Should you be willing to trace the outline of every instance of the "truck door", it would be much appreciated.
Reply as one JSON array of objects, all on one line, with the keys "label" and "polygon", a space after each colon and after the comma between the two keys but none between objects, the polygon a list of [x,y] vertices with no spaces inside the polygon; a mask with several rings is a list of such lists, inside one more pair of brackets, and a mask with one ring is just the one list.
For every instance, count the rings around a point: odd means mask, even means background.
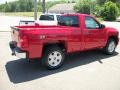
[{"label": "truck door", "polygon": [[65,20],[62,20],[66,23],[64,24],[71,27],[68,28],[73,32],[71,32],[71,36],[69,38],[69,44],[67,45],[71,48],[68,50],[72,49],[72,52],[79,51],[81,51],[82,47],[82,34],[80,28],[80,23],[79,25],[80,21],[79,23],[79,17],[75,15],[76,16],[73,15],[71,16],[66,16]]},{"label": "truck door", "polygon": [[102,29],[100,29],[100,25],[93,17],[89,16],[85,16],[85,24],[84,35],[83,33],[84,37],[84,48],[86,49],[90,49],[100,47],[104,45],[105,41],[105,32],[104,28]]},{"label": "truck door", "polygon": [[79,18],[77,15],[64,15],[66,16],[61,16],[59,19],[59,23],[58,21],[59,25],[66,26],[67,26],[67,29],[72,32],[71,33],[68,37],[67,35],[67,43],[68,47],[67,45],[68,52],[80,51],[82,48],[82,33],[80,29]]}]

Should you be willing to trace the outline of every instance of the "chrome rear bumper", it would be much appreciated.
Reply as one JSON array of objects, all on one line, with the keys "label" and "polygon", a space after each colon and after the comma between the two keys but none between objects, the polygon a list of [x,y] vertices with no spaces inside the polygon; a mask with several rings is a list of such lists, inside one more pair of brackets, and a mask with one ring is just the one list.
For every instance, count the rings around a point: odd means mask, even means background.
[{"label": "chrome rear bumper", "polygon": [[26,58],[26,53],[17,52],[15,49],[15,55],[19,58]]}]

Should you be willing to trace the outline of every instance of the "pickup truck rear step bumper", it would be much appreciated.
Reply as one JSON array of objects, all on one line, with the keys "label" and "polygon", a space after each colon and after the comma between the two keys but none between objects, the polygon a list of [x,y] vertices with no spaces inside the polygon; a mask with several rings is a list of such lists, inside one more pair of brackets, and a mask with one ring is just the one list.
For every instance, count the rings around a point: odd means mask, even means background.
[{"label": "pickup truck rear step bumper", "polygon": [[16,48],[16,43],[13,41],[12,40],[9,44],[10,48],[12,52],[12,55],[14,55],[18,57],[19,58],[26,58],[26,53],[21,50],[17,47]]}]

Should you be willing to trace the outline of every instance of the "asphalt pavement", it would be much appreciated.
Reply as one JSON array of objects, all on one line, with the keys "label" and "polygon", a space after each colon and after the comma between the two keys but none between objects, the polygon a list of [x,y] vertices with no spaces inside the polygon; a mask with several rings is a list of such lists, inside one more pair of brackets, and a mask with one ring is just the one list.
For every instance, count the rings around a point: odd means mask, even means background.
[{"label": "asphalt pavement", "polygon": [[0,57],[0,90],[120,90],[120,44],[117,48],[115,54],[111,55],[106,55],[99,51],[90,51],[72,54],[66,57],[64,65],[59,69],[50,71],[41,66],[41,63],[38,61],[37,60],[33,61],[30,63],[25,59],[20,59],[14,56],[11,56],[11,52],[9,48],[9,41],[11,40],[10,33],[11,32],[0,32],[0,48],[1,46],[0,52],[1,50]]}]

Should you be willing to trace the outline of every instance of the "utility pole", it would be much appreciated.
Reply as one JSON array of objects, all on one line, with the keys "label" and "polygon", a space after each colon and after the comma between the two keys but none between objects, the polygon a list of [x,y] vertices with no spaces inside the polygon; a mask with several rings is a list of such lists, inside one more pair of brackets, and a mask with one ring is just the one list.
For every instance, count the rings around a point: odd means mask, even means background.
[{"label": "utility pole", "polygon": [[42,3],[42,12],[45,13],[46,12],[45,1],[46,0],[43,0]]},{"label": "utility pole", "polygon": [[34,0],[34,20],[37,20],[37,0]]}]

